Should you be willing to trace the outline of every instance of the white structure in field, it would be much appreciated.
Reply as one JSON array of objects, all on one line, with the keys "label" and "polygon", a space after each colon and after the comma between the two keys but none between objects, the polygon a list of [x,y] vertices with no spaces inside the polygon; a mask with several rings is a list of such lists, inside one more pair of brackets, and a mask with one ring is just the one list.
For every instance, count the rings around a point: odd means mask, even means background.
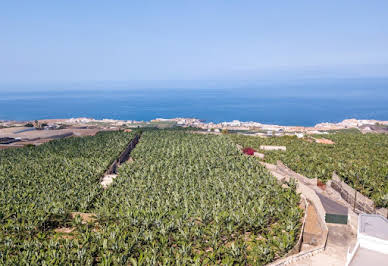
[{"label": "white structure in field", "polygon": [[352,252],[348,252],[346,266],[350,265],[354,266],[357,265],[388,265],[388,220],[384,217],[380,215],[372,214],[360,214],[358,224],[357,241],[356,245]]},{"label": "white structure in field", "polygon": [[260,159],[264,159],[265,155],[261,153],[255,152],[254,151],[254,156],[260,158]]},{"label": "white structure in field", "polygon": [[263,150],[272,151],[277,150],[286,151],[286,146],[281,146],[265,145],[260,145],[260,149]]}]

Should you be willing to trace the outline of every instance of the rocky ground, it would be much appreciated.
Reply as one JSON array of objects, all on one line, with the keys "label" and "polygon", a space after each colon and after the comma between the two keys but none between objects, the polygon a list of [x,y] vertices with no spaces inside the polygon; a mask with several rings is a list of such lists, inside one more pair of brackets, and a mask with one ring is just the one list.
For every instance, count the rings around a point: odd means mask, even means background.
[{"label": "rocky ground", "polygon": [[83,136],[94,135],[102,129],[96,128],[92,129],[84,128],[71,128],[51,130],[34,130],[34,128],[28,127],[10,127],[0,129],[0,138],[7,138],[14,139],[15,142],[8,144],[0,144],[0,149],[10,148],[15,147],[22,147],[29,144],[34,145],[38,145],[55,139],[73,136]]}]

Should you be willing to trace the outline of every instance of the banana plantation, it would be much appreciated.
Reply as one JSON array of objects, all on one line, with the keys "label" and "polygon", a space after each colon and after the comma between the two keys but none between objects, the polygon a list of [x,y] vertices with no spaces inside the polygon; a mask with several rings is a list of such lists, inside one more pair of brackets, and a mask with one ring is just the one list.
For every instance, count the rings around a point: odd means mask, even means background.
[{"label": "banana plantation", "polygon": [[[243,264],[260,265],[268,263],[287,254],[294,246],[300,234],[303,211],[299,206],[300,198],[292,183],[282,187],[255,159],[241,154],[229,136],[202,135],[170,130],[144,131],[139,142],[131,154],[132,159],[118,168],[118,174],[111,186],[104,190],[99,186],[98,179],[111,162],[122,152],[134,134],[120,132],[99,134],[95,137],[75,138],[51,142],[39,147],[0,151],[0,179],[1,183],[0,206],[0,264],[16,265],[20,264],[137,265],[198,264]],[[73,220],[69,214],[75,211],[93,213],[95,220],[84,223],[78,215]],[[60,227],[72,229],[70,234],[58,234],[54,229]]]},{"label": "banana plantation", "polygon": [[[107,241],[113,244],[117,242],[112,233],[120,234],[125,241],[121,242],[117,250],[110,250],[113,260],[122,263],[131,255],[131,260],[148,264],[227,264],[240,263],[264,264],[282,256],[292,248],[298,236],[302,212],[298,205],[300,199],[293,188],[282,188],[270,174],[255,160],[242,155],[227,136],[200,135],[181,132],[155,131],[144,133],[140,142],[132,154],[134,162],[123,166],[115,183],[105,192],[96,205],[96,209],[107,228]],[[126,249],[132,251],[128,255]]]},{"label": "banana plantation", "polygon": [[101,191],[98,181],[105,170],[117,157],[123,150],[132,138],[134,134],[121,132],[103,132],[91,137],[71,138],[53,141],[36,147],[26,147],[18,149],[8,149],[0,151],[0,264],[14,264],[41,263],[51,264],[50,261],[41,261],[40,256],[46,257],[46,252],[51,254],[55,249],[45,247],[45,245],[59,245],[59,243],[50,242],[47,235],[51,229],[65,223],[70,211],[85,211],[91,208],[96,197]]},{"label": "banana plantation", "polygon": [[[275,163],[279,160],[286,164],[291,169],[310,178],[317,178],[323,181],[327,181],[331,178],[334,171],[348,184],[374,201],[378,207],[388,207],[388,135],[384,134],[362,134],[358,132],[351,131],[326,135],[324,137],[335,142],[335,145],[327,145],[313,142],[309,142],[307,138],[299,139],[294,136],[290,136],[263,138],[240,135],[230,135],[234,142],[246,147],[251,147],[259,151],[261,145],[282,145],[287,146],[287,151],[260,151],[266,154],[265,161],[271,163]],[[318,138],[322,136],[314,136]]]}]

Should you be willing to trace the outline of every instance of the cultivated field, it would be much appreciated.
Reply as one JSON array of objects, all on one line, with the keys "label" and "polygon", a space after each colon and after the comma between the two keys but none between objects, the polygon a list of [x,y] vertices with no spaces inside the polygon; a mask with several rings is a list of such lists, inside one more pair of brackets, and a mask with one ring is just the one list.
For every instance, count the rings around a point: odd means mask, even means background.
[{"label": "cultivated field", "polygon": [[[65,253],[57,253],[63,244],[58,241],[51,239],[52,230],[68,223],[70,212],[79,211],[86,211],[91,208],[101,189],[98,182],[101,176],[110,163],[120,154],[134,135],[122,132],[102,132],[93,137],[69,138],[50,142],[37,147],[27,147],[19,149],[12,149],[0,150],[0,264],[10,264],[17,265],[30,263],[35,264],[47,264],[58,263],[65,258]],[[65,244],[63,250],[67,249]]]},{"label": "cultivated field", "polygon": [[[96,203],[96,211],[101,217],[107,230],[104,234],[108,242],[117,245],[118,249],[110,251],[115,261],[122,262],[128,260],[127,253],[130,249],[133,260],[146,262],[146,264],[159,263],[201,264],[240,263],[265,264],[283,255],[292,248],[300,230],[300,220],[302,213],[298,206],[299,196],[295,194],[294,188],[282,188],[256,160],[241,155],[233,143],[225,136],[200,135],[174,131],[151,131],[143,134],[140,142],[132,154],[134,162],[123,165],[115,182]],[[118,234],[121,240],[117,241]]]},{"label": "cultivated field", "polygon": [[246,147],[251,147],[259,151],[260,149],[260,145],[283,145],[287,147],[287,151],[260,151],[265,153],[265,162],[275,163],[280,160],[293,170],[310,178],[317,178],[323,181],[326,181],[331,178],[334,171],[347,183],[365,195],[373,199],[378,207],[388,207],[388,135],[384,134],[363,134],[352,131],[326,135],[325,138],[332,140],[336,144],[324,144],[316,143],[306,138],[299,139],[293,136],[263,138],[239,135],[230,135],[234,142]]},{"label": "cultivated field", "polygon": [[121,166],[118,176],[110,187],[103,190],[99,183],[99,179],[106,168],[124,149],[134,135],[122,132],[103,132],[93,137],[73,138],[55,141],[36,147],[0,151],[0,264],[105,264],[147,265],[152,264],[264,264],[283,256],[294,246],[300,230],[302,211],[298,206],[300,200],[293,185],[281,187],[271,175],[253,158],[242,156],[228,136],[207,136],[174,131],[146,131],[131,155],[133,159]]}]

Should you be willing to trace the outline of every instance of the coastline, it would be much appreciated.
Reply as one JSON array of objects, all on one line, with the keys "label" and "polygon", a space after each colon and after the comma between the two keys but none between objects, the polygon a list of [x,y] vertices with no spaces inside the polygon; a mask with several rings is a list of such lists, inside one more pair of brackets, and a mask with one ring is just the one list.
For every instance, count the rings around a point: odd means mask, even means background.
[{"label": "coastline", "polygon": [[388,127],[388,121],[376,120],[361,120],[352,118],[336,123],[320,123],[313,126],[290,126],[271,124],[265,124],[253,121],[244,122],[244,121],[235,120],[228,122],[215,123],[211,122],[207,123],[201,119],[193,118],[158,118],[147,121],[126,120],[106,119],[99,119],[80,117],[79,118],[59,119],[44,119],[32,121],[5,121],[0,120],[0,126],[4,128],[11,127],[21,127],[28,123],[38,123],[41,125],[45,125],[45,129],[58,129],[62,126],[81,127],[97,126],[105,129],[112,128],[131,128],[155,126],[160,127],[176,126],[185,127],[192,127],[208,131],[219,130],[255,131],[261,132],[265,131],[282,132],[298,132],[310,134],[326,132],[327,131],[349,129],[358,129],[363,132],[374,131]]}]

